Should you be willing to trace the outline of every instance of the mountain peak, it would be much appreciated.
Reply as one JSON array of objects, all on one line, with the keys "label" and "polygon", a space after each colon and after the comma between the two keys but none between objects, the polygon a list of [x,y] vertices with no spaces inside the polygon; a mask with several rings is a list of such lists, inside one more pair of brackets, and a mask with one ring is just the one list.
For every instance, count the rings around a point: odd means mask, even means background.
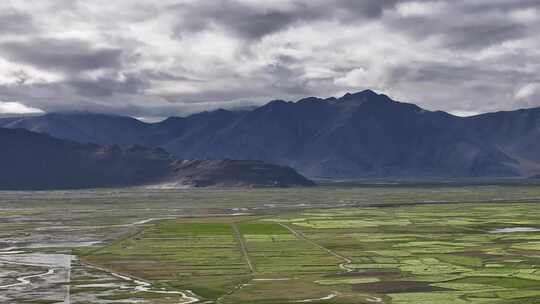
[{"label": "mountain peak", "polygon": [[260,108],[271,107],[287,105],[289,102],[280,99],[276,99],[271,101],[262,107]]},{"label": "mountain peak", "polygon": [[368,102],[380,103],[381,102],[393,102],[393,100],[386,95],[377,93],[373,91],[368,89],[360,92],[354,93],[346,93],[345,95],[338,99],[338,102],[352,103],[357,104],[364,104]]},{"label": "mountain peak", "polygon": [[340,101],[352,100],[359,101],[363,101],[381,96],[387,96],[378,94],[371,90],[367,89],[359,92],[353,93],[347,93],[340,98],[332,97],[324,99],[317,97],[309,97],[303,98],[297,101],[296,104],[316,103],[323,102],[334,103]]},{"label": "mountain peak", "polygon": [[378,94],[372,90],[368,89],[362,91],[354,93],[347,93],[341,98],[345,98],[353,96],[354,97],[375,97],[380,95]]},{"label": "mountain peak", "polygon": [[308,97],[301,99],[296,102],[299,104],[304,103],[308,103],[319,102],[323,101],[323,99],[316,97]]}]

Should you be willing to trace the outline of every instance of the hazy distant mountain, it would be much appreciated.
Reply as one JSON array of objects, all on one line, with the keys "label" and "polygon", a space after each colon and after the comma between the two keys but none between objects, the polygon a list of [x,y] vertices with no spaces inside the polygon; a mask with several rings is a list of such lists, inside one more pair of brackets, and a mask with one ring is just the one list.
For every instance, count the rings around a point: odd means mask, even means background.
[{"label": "hazy distant mountain", "polygon": [[182,159],[238,159],[259,160],[291,166],[310,176],[347,177],[415,177],[526,176],[540,173],[540,109],[524,110],[486,114],[468,118],[457,117],[441,111],[431,112],[412,104],[398,102],[368,90],[338,98],[321,99],[312,97],[295,102],[274,101],[250,111],[231,111],[221,110],[196,114],[183,118],[173,117],[159,123],[148,124],[129,118],[96,114],[52,114],[9,121],[4,127],[21,127],[83,142],[129,145],[137,144],[161,147]]},{"label": "hazy distant mountain", "polygon": [[41,116],[13,119],[9,120],[5,117],[2,127],[9,128],[23,128],[35,132],[46,133],[62,139],[68,139],[85,143],[106,144],[130,145],[143,142],[141,135],[148,125],[136,119],[127,117],[88,113],[52,113]]},{"label": "hazy distant mountain", "polygon": [[10,190],[59,189],[104,187],[116,187],[152,184],[173,183],[177,185],[204,186],[266,186],[277,187],[313,185],[313,183],[290,168],[257,162],[243,161],[179,161],[163,150],[158,148],[151,149],[139,146],[124,148],[117,146],[100,146],[92,144],[83,144],[68,140],[59,139],[21,129],[10,129],[0,128],[0,142],[3,146],[0,150],[0,189]]},{"label": "hazy distant mountain", "polygon": [[540,174],[540,108],[532,108],[513,111],[509,111],[490,113],[462,119],[459,132],[475,138],[479,141],[493,146],[514,159],[517,163],[520,173],[527,176],[536,174]]}]

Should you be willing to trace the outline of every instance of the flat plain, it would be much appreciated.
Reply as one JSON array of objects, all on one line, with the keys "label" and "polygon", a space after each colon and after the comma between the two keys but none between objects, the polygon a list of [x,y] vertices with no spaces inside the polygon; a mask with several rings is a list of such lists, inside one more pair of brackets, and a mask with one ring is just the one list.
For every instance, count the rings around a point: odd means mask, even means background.
[{"label": "flat plain", "polygon": [[405,185],[325,186],[313,189],[193,190],[168,190],[134,189],[55,192],[2,192],[0,198],[0,300],[9,303],[276,303],[442,303],[540,303],[540,211],[537,206],[540,199],[540,187],[534,185],[505,184],[496,186]]}]

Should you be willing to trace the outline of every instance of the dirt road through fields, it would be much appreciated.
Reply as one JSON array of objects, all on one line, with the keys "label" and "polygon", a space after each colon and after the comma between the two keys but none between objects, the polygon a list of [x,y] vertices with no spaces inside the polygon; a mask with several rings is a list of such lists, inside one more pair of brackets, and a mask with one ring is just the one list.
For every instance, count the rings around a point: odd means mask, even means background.
[{"label": "dirt road through fields", "polygon": [[321,245],[316,242],[311,240],[305,236],[302,232],[296,230],[290,226],[286,224],[281,223],[277,223],[288,230],[294,235],[298,238],[307,242],[319,248],[336,257],[346,262],[341,264],[340,263],[339,267],[344,270],[348,272],[354,271],[353,270],[353,269],[347,266],[353,262],[350,258],[344,256],[332,250]]}]

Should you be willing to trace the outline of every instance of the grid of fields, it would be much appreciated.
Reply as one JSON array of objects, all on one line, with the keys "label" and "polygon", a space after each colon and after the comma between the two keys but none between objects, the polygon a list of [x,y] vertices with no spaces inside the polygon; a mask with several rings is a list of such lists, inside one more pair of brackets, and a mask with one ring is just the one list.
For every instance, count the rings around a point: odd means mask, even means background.
[{"label": "grid of fields", "polygon": [[388,208],[360,208],[315,210],[256,218],[223,218],[162,221],[151,225],[137,234],[87,254],[83,259],[109,269],[151,281],[159,286],[182,290],[189,289],[206,299],[224,303],[260,303],[269,304],[303,302],[330,303],[445,304],[540,304],[540,229],[540,211],[535,204],[451,204],[453,205],[400,206]]},{"label": "grid of fields", "polygon": [[250,273],[243,255],[239,249],[239,243],[234,234],[232,224],[208,222],[196,223],[184,223],[172,221],[166,221],[146,229],[136,235],[93,252],[85,257],[85,261],[96,264],[117,272],[152,281],[160,286],[178,288],[198,288],[199,292],[209,297],[224,293],[246,278]]},{"label": "grid of fields", "polygon": [[[465,303],[540,303],[540,234],[534,227],[540,227],[540,212],[535,204],[509,205],[484,205],[461,204],[454,205],[378,208],[348,209],[303,212],[298,218],[285,219],[310,239],[351,259],[348,273],[335,276],[335,284],[349,284],[352,293],[368,294],[374,301],[397,304]],[[341,277],[368,279],[364,282],[348,282]]]},{"label": "grid of fields", "polygon": [[254,263],[256,274],[261,275],[287,275],[293,273],[296,275],[313,274],[322,274],[333,271],[335,272],[339,271],[338,264],[342,261],[330,255],[323,250],[297,237],[284,227],[277,224],[269,223],[242,223],[239,226],[247,245],[250,256]]}]

